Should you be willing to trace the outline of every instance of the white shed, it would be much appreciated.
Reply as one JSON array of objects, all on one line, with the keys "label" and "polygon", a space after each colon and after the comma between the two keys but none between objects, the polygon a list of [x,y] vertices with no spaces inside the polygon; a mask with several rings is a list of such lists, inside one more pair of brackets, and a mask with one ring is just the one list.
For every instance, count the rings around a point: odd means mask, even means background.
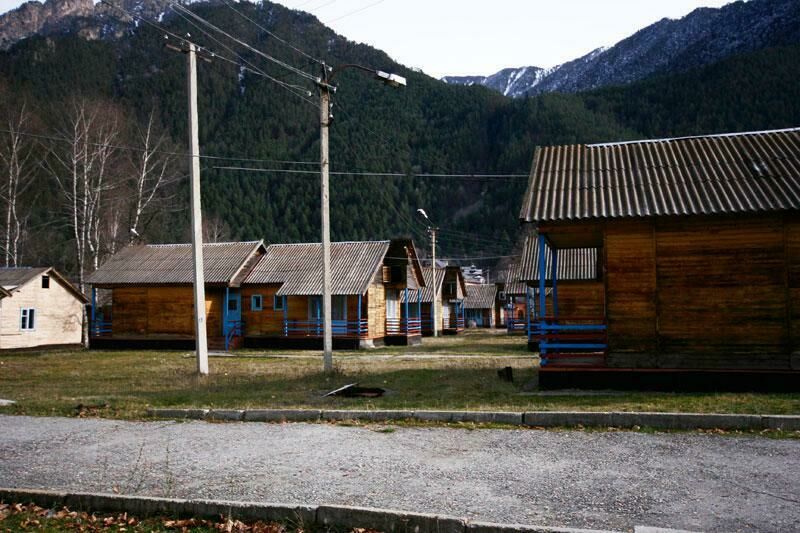
[{"label": "white shed", "polygon": [[21,268],[0,268],[0,350],[28,348],[52,345],[79,345],[81,341],[83,313],[83,309],[88,299],[52,267],[43,267],[37,268],[23,267]]}]

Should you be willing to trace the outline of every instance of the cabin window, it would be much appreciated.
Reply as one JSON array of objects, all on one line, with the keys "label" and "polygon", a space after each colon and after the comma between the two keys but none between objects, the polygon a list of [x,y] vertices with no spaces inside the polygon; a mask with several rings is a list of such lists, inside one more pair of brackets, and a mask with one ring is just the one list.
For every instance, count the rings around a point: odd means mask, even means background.
[{"label": "cabin window", "polygon": [[275,295],[273,301],[273,308],[274,310],[279,311],[284,310],[283,297]]},{"label": "cabin window", "polygon": [[228,301],[228,311],[234,311],[232,312],[238,311],[238,300],[236,299],[230,298]]},{"label": "cabin window", "polygon": [[21,311],[20,325],[20,329],[24,331],[31,331],[35,329],[35,308],[22,308]]},{"label": "cabin window", "polygon": [[448,282],[447,285],[447,294],[455,294],[456,292],[456,283],[454,282]]},{"label": "cabin window", "polygon": [[347,297],[343,295],[334,295],[331,302],[332,308],[332,320],[347,321]]},{"label": "cabin window", "polygon": [[49,289],[50,283],[50,277],[47,275],[43,275],[41,279],[41,287],[44,289]]},{"label": "cabin window", "polygon": [[263,307],[263,298],[261,294],[255,294],[251,296],[251,311],[262,311]]},{"label": "cabin window", "polygon": [[394,319],[399,318],[398,311],[398,292],[395,290],[386,290],[386,316],[390,319]]}]

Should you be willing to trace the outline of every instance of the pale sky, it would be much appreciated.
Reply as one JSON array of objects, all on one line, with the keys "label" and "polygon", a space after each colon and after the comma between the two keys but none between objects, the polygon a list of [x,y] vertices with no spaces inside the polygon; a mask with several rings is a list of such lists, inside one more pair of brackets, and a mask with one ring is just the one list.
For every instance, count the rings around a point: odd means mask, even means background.
[{"label": "pale sky", "polygon": [[[476,74],[489,75],[504,67],[531,66],[549,67],[576,58],[600,46],[610,46],[638,30],[664,17],[680,18],[698,7],[720,7],[730,0],[285,0],[278,0],[281,4],[311,12],[337,32],[352,40],[369,44],[388,53],[392,58],[409,67],[416,67],[433,76]],[[0,12],[4,12],[22,3],[18,0],[0,0]]]}]

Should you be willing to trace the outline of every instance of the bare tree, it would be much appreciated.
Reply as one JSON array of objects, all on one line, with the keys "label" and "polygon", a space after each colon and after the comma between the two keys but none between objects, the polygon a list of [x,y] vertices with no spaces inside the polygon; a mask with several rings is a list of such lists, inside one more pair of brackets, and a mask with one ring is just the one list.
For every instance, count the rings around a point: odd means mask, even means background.
[{"label": "bare tree", "polygon": [[139,239],[141,235],[141,226],[144,213],[160,199],[160,194],[164,186],[178,179],[173,170],[175,160],[174,153],[169,150],[170,144],[167,135],[163,133],[157,133],[154,120],[155,110],[151,110],[146,126],[142,128],[137,127],[138,141],[141,152],[134,152],[135,156],[133,163],[135,169],[133,187],[133,201],[129,231],[129,243]]},{"label": "bare tree", "polygon": [[94,270],[99,266],[104,234],[101,230],[105,194],[117,185],[110,172],[116,150],[114,144],[119,134],[117,114],[109,105],[91,104],[84,101],[74,101],[68,119],[68,124],[62,135],[66,140],[66,148],[61,145],[53,146],[47,166],[62,192],[75,244],[75,255],[80,291],[84,290],[88,262]]},{"label": "bare tree", "polygon": [[204,216],[202,222],[203,242],[210,243],[225,242],[231,240],[231,233],[230,228],[224,220],[216,214],[212,214],[211,216]]},{"label": "bare tree", "polygon": [[20,197],[32,183],[35,175],[32,159],[35,148],[35,144],[25,137],[25,129],[30,124],[31,117],[24,102],[18,112],[8,118],[7,127],[0,150],[0,160],[3,164],[4,178],[1,198],[5,206],[5,223],[2,248],[5,266],[18,266],[18,261],[20,257],[20,242],[24,235],[29,213],[20,214]]}]

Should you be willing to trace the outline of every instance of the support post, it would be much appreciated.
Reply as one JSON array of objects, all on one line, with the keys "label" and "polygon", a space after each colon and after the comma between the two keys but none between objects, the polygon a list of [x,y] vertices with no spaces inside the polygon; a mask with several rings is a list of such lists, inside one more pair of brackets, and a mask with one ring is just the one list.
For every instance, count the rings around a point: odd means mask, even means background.
[{"label": "support post", "polygon": [[552,260],[551,261],[551,272],[552,294],[552,313],[554,318],[558,319],[558,282],[557,278],[558,260],[558,255],[556,250],[552,250],[551,253]]},{"label": "support post", "polygon": [[417,317],[419,321],[420,336],[422,333],[423,323],[422,319],[421,308],[421,297],[422,299],[421,289],[418,288],[416,291],[417,295],[417,313],[418,311]]},{"label": "support post", "polygon": [[[326,84],[320,84],[320,106],[321,152],[320,156],[321,176],[321,199],[322,253],[323,281],[322,293],[323,331],[323,371],[329,373],[333,371],[332,348],[331,313],[330,245],[329,188],[329,135],[330,113],[330,91]],[[325,66],[323,66],[323,75],[326,75]]]},{"label": "support post", "polygon": [[229,287],[225,287],[225,292],[224,301],[222,309],[223,318],[222,329],[222,333],[224,337],[224,346],[226,353],[229,349],[228,340],[229,327],[228,320],[228,311],[229,293],[230,295]]},{"label": "support post", "polygon": [[437,307],[436,274],[436,228],[431,228],[432,252],[432,284],[431,291],[432,295],[431,304],[432,310],[433,334],[434,338],[439,336],[438,307]]},{"label": "support post", "polygon": [[357,324],[357,334],[360,339],[361,336],[361,328],[362,306],[362,296],[360,293],[358,296],[357,309],[358,309]]},{"label": "support post", "polygon": [[282,298],[283,316],[284,332],[284,336],[288,338],[288,315],[287,302],[287,298],[285,295],[280,298]]},{"label": "support post", "polygon": [[96,328],[97,328],[96,323],[96,307],[97,303],[96,294],[96,288],[92,285],[91,294],[91,304],[92,308],[91,311],[90,334],[90,338],[93,330],[97,335]]},{"label": "support post", "polygon": [[188,84],[188,97],[189,111],[188,115],[191,180],[192,247],[194,274],[194,312],[197,364],[197,370],[200,375],[207,375],[209,371],[208,362],[205,297],[203,262],[203,246],[200,184],[199,138],[197,96],[196,49],[194,43],[189,43],[187,56],[188,66],[187,80]]},{"label": "support post", "polygon": [[538,236],[538,256],[539,266],[538,270],[539,276],[539,318],[542,322],[546,316],[546,276],[547,272],[546,265],[546,253],[545,255],[546,241],[544,235],[540,234]]},{"label": "support post", "polygon": [[406,335],[407,337],[409,333],[410,318],[409,313],[409,299],[408,286],[404,290],[404,299],[405,315],[406,319],[405,323]]}]

